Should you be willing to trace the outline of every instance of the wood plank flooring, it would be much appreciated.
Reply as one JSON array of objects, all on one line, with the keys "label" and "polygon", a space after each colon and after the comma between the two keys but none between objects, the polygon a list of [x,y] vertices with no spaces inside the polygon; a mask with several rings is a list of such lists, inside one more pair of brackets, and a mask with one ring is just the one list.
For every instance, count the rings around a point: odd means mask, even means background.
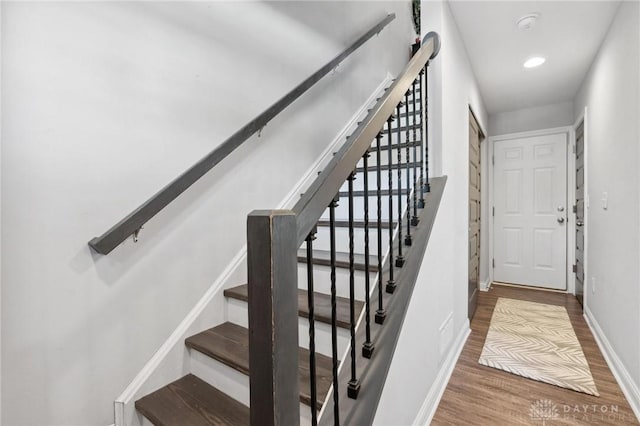
[{"label": "wood plank flooring", "polygon": [[[582,315],[582,309],[573,295],[512,287],[494,285],[489,292],[480,292],[477,311],[471,323],[472,332],[462,352],[433,419],[432,425],[618,425],[638,424],[637,420],[607,365]],[[565,306],[594,378],[600,397],[591,396],[518,376],[503,371],[480,365],[478,361],[490,323],[492,313],[498,297],[502,297]],[[543,408],[537,414],[531,411],[537,407]]]}]

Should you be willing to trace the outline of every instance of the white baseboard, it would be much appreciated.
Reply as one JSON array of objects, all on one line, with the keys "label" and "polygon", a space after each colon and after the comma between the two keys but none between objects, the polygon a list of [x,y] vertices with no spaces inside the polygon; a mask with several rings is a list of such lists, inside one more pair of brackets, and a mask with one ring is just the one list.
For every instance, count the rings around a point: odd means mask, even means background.
[{"label": "white baseboard", "polygon": [[640,390],[635,382],[607,339],[606,336],[593,315],[586,305],[584,308],[584,317],[609,367],[622,390],[634,413],[640,422]]},{"label": "white baseboard", "polygon": [[180,345],[184,345],[184,339],[194,333],[193,326],[213,300],[222,290],[229,279],[240,265],[242,265],[246,257],[246,244],[242,249],[236,254],[230,263],[178,326],[132,381],[125,390],[115,401],[115,426],[124,426],[130,424],[130,420],[135,418],[134,413],[134,401],[153,390],[148,388],[158,386],[158,377],[153,385],[149,384],[150,379],[164,366],[169,364],[173,367],[167,367],[168,372],[161,375],[165,379],[172,381],[177,379],[184,372],[174,366],[184,364],[179,358],[184,357],[184,351],[175,350]]},{"label": "white baseboard", "polygon": [[459,357],[471,331],[468,319],[460,331],[441,367],[432,386],[431,387],[415,419],[412,424],[415,426],[429,425],[432,420]]},{"label": "white baseboard", "polygon": [[485,292],[489,291],[491,284],[490,278],[485,281],[481,282],[480,281],[479,290]]},{"label": "white baseboard", "polygon": [[[185,366],[185,350],[180,350],[184,345],[184,340],[198,330],[193,329],[205,312],[220,295],[231,279],[237,275],[238,268],[245,264],[246,256],[246,243],[235,255],[230,263],[174,331],[115,401],[115,426],[137,426],[134,403],[138,399],[154,389],[161,383],[177,380],[184,373],[183,368],[175,366]],[[392,80],[391,74],[387,73],[385,78],[366,101],[347,123],[293,188],[278,205],[275,209],[285,209],[293,207],[298,200],[300,195],[313,181],[316,177],[318,172],[332,159],[334,153],[345,141],[347,136],[355,130],[357,123],[365,117],[368,110]],[[209,324],[209,328],[216,324]]]}]

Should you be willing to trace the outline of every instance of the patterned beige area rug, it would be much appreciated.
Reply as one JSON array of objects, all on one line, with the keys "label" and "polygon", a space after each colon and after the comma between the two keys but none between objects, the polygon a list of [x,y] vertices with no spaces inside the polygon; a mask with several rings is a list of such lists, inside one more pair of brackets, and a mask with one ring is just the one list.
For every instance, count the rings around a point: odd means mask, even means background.
[{"label": "patterned beige area rug", "polygon": [[599,396],[583,351],[573,329],[565,307],[504,298],[499,298],[494,310],[486,340],[479,360],[480,364],[509,372],[524,377],[592,395]]}]

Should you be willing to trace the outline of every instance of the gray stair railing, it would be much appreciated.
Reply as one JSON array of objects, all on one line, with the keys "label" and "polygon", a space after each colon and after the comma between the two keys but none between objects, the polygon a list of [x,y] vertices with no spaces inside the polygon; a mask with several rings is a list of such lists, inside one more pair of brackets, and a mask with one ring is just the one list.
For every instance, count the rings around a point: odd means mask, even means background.
[{"label": "gray stair railing", "polygon": [[[426,139],[426,83],[428,63],[438,54],[440,44],[438,34],[429,33],[404,69],[291,210],[256,210],[247,218],[251,425],[296,425],[300,423],[298,360],[298,285],[297,268],[298,250],[306,241],[309,315],[309,376],[311,424],[371,424],[405,312],[393,312],[400,297],[408,303],[446,178],[435,178],[430,191],[428,175],[425,170],[428,161]],[[313,295],[313,242],[318,224],[326,209],[329,209],[333,372],[331,398],[317,402],[315,369]],[[335,227],[338,222],[348,225],[349,255],[350,350],[343,371],[338,374],[336,334],[336,244]],[[365,172],[364,184],[365,274],[377,271],[376,292],[366,279],[365,324],[356,330],[354,283],[354,175]],[[381,170],[388,171],[388,224],[382,225]],[[369,262],[369,226],[377,229],[377,261]],[[348,205],[348,221],[336,221],[336,206],[346,198]],[[377,199],[377,219],[369,219],[369,195]],[[383,230],[389,234],[388,254],[381,253],[381,237]],[[377,308],[374,315],[378,340],[372,334],[370,303]],[[376,189],[369,193],[369,172],[375,173]],[[388,276],[384,306],[382,289],[384,273]],[[382,164],[382,150],[388,150],[388,164]],[[386,332],[390,347],[380,347],[386,340],[378,338]],[[325,408],[323,417],[318,420],[318,413],[324,402]],[[402,239],[402,226],[408,226],[406,239]],[[362,343],[361,355],[356,354],[357,341]],[[348,186],[348,192],[339,192],[345,181]],[[369,157],[374,153],[375,166],[370,166]],[[402,175],[406,175],[406,184],[402,187]],[[394,211],[393,203],[396,195],[398,204]],[[411,285],[401,279],[414,279]],[[395,162],[391,150],[397,150]],[[357,166],[362,159],[365,168]],[[395,266],[397,277],[392,276]]]},{"label": "gray stair railing", "polygon": [[338,55],[298,85],[259,115],[237,131],[225,141],[129,214],[100,236],[92,239],[87,243],[96,252],[104,255],[108,254],[131,235],[136,242],[142,226],[235,150],[256,133],[325,76],[334,69],[346,58],[395,19],[394,13],[388,15],[372,27]]}]

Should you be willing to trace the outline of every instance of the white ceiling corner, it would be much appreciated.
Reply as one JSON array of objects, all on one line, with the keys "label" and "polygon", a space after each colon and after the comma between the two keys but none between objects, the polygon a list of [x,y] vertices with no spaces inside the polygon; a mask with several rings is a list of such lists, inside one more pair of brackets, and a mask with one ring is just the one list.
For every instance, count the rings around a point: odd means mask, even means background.
[{"label": "white ceiling corner", "polygon": [[[449,1],[450,8],[464,42],[488,112],[493,113],[509,111],[569,101],[574,98],[605,36],[619,5],[619,1],[476,1]],[[526,31],[519,30],[516,23],[519,18],[531,12],[538,12],[541,16],[533,29]],[[537,68],[527,69],[523,68],[524,61],[533,55],[544,56],[547,63]]]}]

